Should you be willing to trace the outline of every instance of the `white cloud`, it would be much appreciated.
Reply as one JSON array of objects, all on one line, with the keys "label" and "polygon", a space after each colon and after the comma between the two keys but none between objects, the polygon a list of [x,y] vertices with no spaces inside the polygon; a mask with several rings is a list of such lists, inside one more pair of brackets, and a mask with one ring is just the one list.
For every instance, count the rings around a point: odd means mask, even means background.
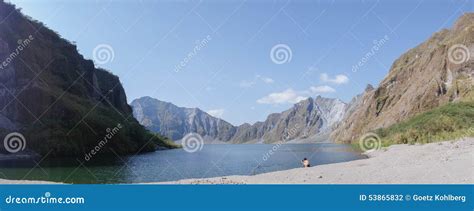
[{"label": "white cloud", "polygon": [[257,103],[262,104],[280,104],[291,103],[293,104],[298,102],[307,98],[307,97],[302,96],[297,92],[290,88],[282,92],[272,93],[262,98],[257,100]]},{"label": "white cloud", "polygon": [[333,88],[329,86],[325,85],[323,86],[319,86],[313,87],[315,86],[310,87],[310,91],[314,93],[332,93],[337,91]]},{"label": "white cloud", "polygon": [[225,109],[215,109],[207,111],[208,114],[217,118],[222,118],[225,111]]},{"label": "white cloud", "polygon": [[249,88],[255,85],[257,83],[254,81],[241,81],[239,85],[240,87],[245,88]]},{"label": "white cloud", "polygon": [[268,95],[257,100],[257,103],[262,104],[294,104],[306,99],[310,96],[314,95],[315,94],[332,93],[336,92],[336,90],[330,86],[324,85],[320,86],[311,86],[309,89],[301,91],[296,91],[290,88],[285,90],[286,91],[272,93]]},{"label": "white cloud", "polygon": [[261,81],[266,84],[271,84],[275,82],[272,78],[267,77],[263,77],[259,75],[256,75],[254,79],[251,81],[244,80],[240,82],[239,86],[243,88],[250,88],[254,86],[260,81]]},{"label": "white cloud", "polygon": [[332,78],[326,73],[322,73],[320,76],[321,81],[326,82],[334,83],[335,84],[344,84],[348,82],[349,82],[349,78],[345,75],[341,74],[336,75],[334,78]]},{"label": "white cloud", "polygon": [[262,78],[261,78],[264,83],[269,84],[274,83],[274,80],[272,78],[264,77]]}]

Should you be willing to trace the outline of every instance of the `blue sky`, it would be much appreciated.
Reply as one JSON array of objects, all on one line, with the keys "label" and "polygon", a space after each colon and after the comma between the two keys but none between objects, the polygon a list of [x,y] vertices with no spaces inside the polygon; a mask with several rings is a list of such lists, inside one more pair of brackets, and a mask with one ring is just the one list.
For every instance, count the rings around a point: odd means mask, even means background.
[{"label": "blue sky", "polygon": [[[96,65],[109,70],[120,77],[130,102],[138,97],[149,96],[185,107],[198,107],[234,124],[264,120],[268,114],[285,110],[298,100],[319,95],[338,98],[346,102],[364,90],[367,84],[377,85],[387,73],[393,61],[403,53],[419,44],[441,29],[451,27],[455,20],[464,13],[474,11],[473,2],[468,0],[424,1],[420,0],[384,1],[308,1],[304,0],[282,1],[259,0],[255,1],[194,1],[180,0],[154,1],[150,0],[138,1],[96,1],[88,0],[58,1],[10,0],[26,14],[44,23],[67,39],[76,42],[79,50],[87,59],[96,59]],[[94,48],[96,53],[104,50],[105,54],[94,56]]]}]

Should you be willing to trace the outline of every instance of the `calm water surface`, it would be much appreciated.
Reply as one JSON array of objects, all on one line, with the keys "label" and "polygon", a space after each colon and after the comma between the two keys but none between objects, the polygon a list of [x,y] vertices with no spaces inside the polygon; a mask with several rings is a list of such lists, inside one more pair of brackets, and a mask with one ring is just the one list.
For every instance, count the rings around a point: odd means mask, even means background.
[{"label": "calm water surface", "polygon": [[309,159],[312,165],[317,165],[341,162],[366,158],[349,145],[326,143],[317,144],[303,144],[269,145],[265,144],[245,145],[204,145],[203,150],[193,153],[189,153],[181,149],[168,150],[113,159],[94,158],[85,165],[81,165],[74,161],[63,160],[47,161],[16,160],[12,161],[0,161],[0,178],[13,179],[42,180],[71,183],[135,183],[168,181],[192,178],[201,178],[231,175],[249,175],[301,167],[300,161],[305,157]]}]

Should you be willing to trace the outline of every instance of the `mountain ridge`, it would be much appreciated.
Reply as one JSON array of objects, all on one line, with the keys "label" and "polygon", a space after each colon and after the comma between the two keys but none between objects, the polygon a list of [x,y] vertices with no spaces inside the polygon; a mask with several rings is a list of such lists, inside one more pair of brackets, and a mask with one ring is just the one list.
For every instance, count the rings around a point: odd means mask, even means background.
[{"label": "mountain ridge", "polygon": [[467,101],[474,101],[473,85],[474,53],[474,13],[466,13],[458,19],[451,29],[444,29],[435,33],[425,41],[403,54],[395,60],[386,76],[376,88],[367,89],[356,102],[355,109],[347,114],[343,121],[331,135],[332,139],[339,142],[353,142],[365,133],[381,128],[386,128],[397,123],[407,120],[419,114],[452,102]]},{"label": "mountain ridge", "polygon": [[[195,132],[205,136],[206,135],[216,138],[226,139],[218,134],[220,130],[230,130],[234,126],[223,120],[210,115],[198,108],[193,108],[179,107],[169,102],[161,101],[147,96],[132,100],[131,106],[134,108],[133,113],[136,119],[143,125],[153,131],[158,132],[174,140],[180,139],[188,133]],[[159,118],[154,118],[153,121],[148,116],[143,113],[147,111],[151,113]],[[207,121],[207,124],[197,124]],[[163,124],[163,121],[168,121],[167,124]],[[217,128],[210,128],[213,126],[217,126]],[[157,109],[158,111],[152,110]],[[193,122],[195,120],[198,122]]]},{"label": "mountain ridge", "polygon": [[[205,137],[229,143],[244,143],[253,142],[270,143],[283,140],[287,141],[300,138],[308,138],[320,132],[329,132],[330,128],[337,123],[342,116],[347,104],[338,99],[323,98],[319,96],[314,99],[310,97],[293,105],[292,107],[280,113],[270,113],[264,121],[258,121],[253,124],[245,123],[235,126],[219,118],[213,117],[205,112],[197,108],[193,108],[199,114],[196,122],[195,117],[197,116],[183,115],[192,108],[189,108],[179,107],[171,103],[162,101],[149,97],[144,97],[136,99],[131,103],[134,111],[134,115],[141,124],[151,130],[172,138],[174,140],[178,140],[184,137],[188,133],[197,133]],[[179,118],[175,118],[172,122],[163,121],[163,119],[170,120],[170,115],[180,113]],[[163,105],[173,105],[165,111]],[[217,125],[218,129],[211,129],[210,125]],[[193,119],[187,124],[183,119]],[[154,101],[154,105],[149,105],[150,101]],[[306,111],[310,111],[309,116],[306,116]],[[197,123],[205,123],[201,125]],[[173,128],[169,128],[170,124]]]},{"label": "mountain ridge", "polygon": [[[227,137],[233,137],[227,142],[234,143],[270,143],[283,140],[291,140],[324,135],[337,142],[354,142],[365,133],[379,129],[388,127],[452,102],[474,101],[473,83],[474,51],[474,13],[467,13],[458,19],[451,29],[444,29],[433,34],[430,38],[409,50],[394,61],[387,74],[377,87],[370,85],[361,93],[353,97],[350,102],[346,103],[332,99],[327,102],[321,97],[307,99],[295,104],[287,110],[277,113],[269,114],[266,120],[250,124],[246,123],[239,126],[232,126]],[[455,61],[460,55],[466,55],[471,57],[462,62]],[[468,52],[457,52],[460,50]]]}]

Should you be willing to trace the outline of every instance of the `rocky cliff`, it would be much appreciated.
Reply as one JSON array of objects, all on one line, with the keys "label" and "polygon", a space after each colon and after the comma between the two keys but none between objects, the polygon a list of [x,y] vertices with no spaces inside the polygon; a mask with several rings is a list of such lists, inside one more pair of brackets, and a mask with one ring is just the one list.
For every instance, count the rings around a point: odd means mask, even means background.
[{"label": "rocky cliff", "polygon": [[208,137],[208,139],[224,141],[228,141],[235,132],[235,127],[223,120],[216,118],[197,108],[186,108],[175,106],[174,104],[157,100],[150,97],[143,97],[132,101],[131,104],[135,118],[148,129],[159,133],[174,140],[182,139],[185,135],[192,132],[197,133],[204,137]]},{"label": "rocky cliff", "polygon": [[303,139],[312,138],[317,135],[319,136],[323,136],[330,132],[333,126],[337,124],[342,118],[345,112],[347,104],[337,99],[331,99],[318,96],[317,99],[309,98],[296,104],[291,108],[283,112],[269,115],[267,119],[263,122],[258,122],[252,125],[246,124],[238,127],[236,133],[232,138],[232,143],[241,143],[248,142],[271,143],[281,141],[288,141],[298,139]]},{"label": "rocky cliff", "polygon": [[0,60],[1,64],[0,71],[0,129],[3,136],[13,131],[22,133],[26,140],[26,149],[41,154],[48,154],[52,156],[72,156],[87,153],[96,146],[110,130],[120,124],[122,127],[101,151],[101,153],[111,153],[111,149],[120,154],[135,153],[141,150],[146,151],[153,150],[160,145],[165,145],[162,139],[149,133],[133,119],[131,109],[126,100],[126,96],[118,78],[106,70],[95,68],[93,62],[85,59],[79,54],[75,45],[64,39],[41,23],[23,15],[15,6],[2,2],[0,4]]},{"label": "rocky cliff", "polygon": [[450,30],[443,30],[432,35],[428,40],[405,53],[393,63],[388,74],[377,88],[369,87],[362,95],[355,98],[351,106],[353,109],[349,110],[343,120],[331,135],[332,139],[342,142],[350,142],[355,140],[366,132],[380,128],[384,128],[408,119],[416,115],[451,102],[468,101],[472,102],[474,98],[473,92],[474,46],[474,14],[470,13],[462,16]]},{"label": "rocky cliff", "polygon": [[197,108],[180,108],[170,103],[164,102],[148,97],[143,97],[132,102],[132,106],[134,111],[134,115],[142,125],[153,131],[163,134],[176,140],[180,139],[188,133],[193,132],[208,138],[231,143],[259,142],[268,143],[298,139],[310,138],[316,135],[325,135],[329,133],[334,125],[338,123],[344,115],[347,105],[338,99],[331,99],[319,97],[315,99],[309,98],[296,104],[292,108],[280,113],[270,114],[265,121],[256,123],[252,125],[247,123],[239,126],[234,126],[223,120],[213,117]]}]

